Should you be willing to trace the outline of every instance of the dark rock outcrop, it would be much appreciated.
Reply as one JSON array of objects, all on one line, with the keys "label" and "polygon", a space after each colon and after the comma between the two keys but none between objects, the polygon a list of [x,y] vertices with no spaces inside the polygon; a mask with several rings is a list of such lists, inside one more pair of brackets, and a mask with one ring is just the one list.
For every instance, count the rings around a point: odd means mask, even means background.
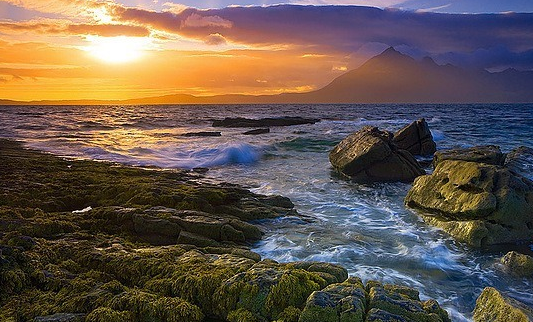
[{"label": "dark rock outcrop", "polygon": [[221,136],[221,132],[202,131],[200,132],[188,132],[183,134],[182,136],[189,137],[216,137]]},{"label": "dark rock outcrop", "polygon": [[523,254],[518,253],[514,251],[509,251],[505,256],[500,259],[500,263],[504,266],[505,271],[513,275],[520,277],[533,277],[533,257]]},{"label": "dark rock outcrop", "polygon": [[440,162],[447,160],[458,160],[474,162],[483,163],[494,165],[503,165],[505,159],[505,155],[501,151],[499,146],[491,145],[487,145],[485,146],[477,146],[469,148],[454,149],[439,151],[435,153],[433,163],[434,167],[437,167]]},{"label": "dark rock outcrop", "polygon": [[257,135],[270,133],[270,129],[268,128],[259,128],[261,129],[256,129],[244,132],[243,135]]},{"label": "dark rock outcrop", "polygon": [[329,157],[331,163],[338,172],[350,177],[355,181],[362,182],[392,182],[397,181],[408,182],[425,173],[410,153],[404,150],[399,150],[392,142],[392,133],[385,131],[380,131],[377,127],[365,126],[360,130],[350,135],[343,140],[330,152]]},{"label": "dark rock outcrop", "polygon": [[319,119],[314,119],[298,117],[286,117],[272,118],[252,119],[242,118],[226,118],[222,120],[217,120],[213,122],[212,127],[226,127],[230,128],[251,127],[261,127],[284,126],[289,126],[307,124],[312,124],[316,123],[320,121]]},{"label": "dark rock outcrop", "polygon": [[473,318],[474,322],[485,322],[489,321],[494,322],[533,322],[533,309],[518,301],[502,294],[494,288],[490,287],[486,287],[476,301]]},{"label": "dark rock outcrop", "polygon": [[515,173],[523,176],[533,180],[533,149],[529,147],[524,146],[520,146],[507,154],[505,161],[505,166],[511,171]]},{"label": "dark rock outcrop", "polygon": [[521,176],[516,175],[503,167],[489,164],[464,161],[446,160],[438,162],[433,174],[418,177],[404,200],[407,206],[421,210],[425,221],[443,229],[457,239],[473,246],[477,246],[510,243],[533,240],[533,182]]},{"label": "dark rock outcrop", "polygon": [[428,156],[433,155],[436,151],[436,145],[428,125],[424,118],[422,118],[406,126],[395,133],[393,139],[393,143],[400,149],[406,150],[413,155]]}]

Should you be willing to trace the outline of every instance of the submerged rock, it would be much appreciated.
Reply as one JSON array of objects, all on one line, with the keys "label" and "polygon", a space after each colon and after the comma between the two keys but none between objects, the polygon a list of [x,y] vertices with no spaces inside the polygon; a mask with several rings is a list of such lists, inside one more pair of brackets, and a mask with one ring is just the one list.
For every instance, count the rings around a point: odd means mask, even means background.
[{"label": "submerged rock", "polygon": [[500,262],[504,266],[505,270],[511,274],[521,277],[533,277],[533,257],[523,254],[518,253],[514,251],[509,251],[505,256],[501,258]]},{"label": "submerged rock", "polygon": [[491,145],[487,145],[485,146],[477,146],[469,148],[454,149],[439,151],[435,153],[433,163],[434,167],[437,167],[440,162],[447,160],[458,160],[474,162],[483,163],[494,165],[503,165],[505,159],[505,155],[501,151],[499,146]]},{"label": "submerged rock", "polygon": [[227,127],[231,128],[250,127],[261,127],[284,126],[289,126],[307,124],[312,124],[316,123],[320,121],[319,119],[314,119],[298,117],[285,117],[273,118],[251,119],[243,118],[237,117],[239,118],[226,118],[222,120],[217,120],[213,122],[212,127]]},{"label": "submerged rock", "polygon": [[204,131],[200,132],[188,132],[183,134],[182,136],[189,137],[216,137],[221,136],[221,132],[213,132],[207,131]]},{"label": "submerged rock", "polygon": [[395,133],[393,139],[393,143],[399,148],[407,151],[414,155],[428,156],[433,155],[436,151],[436,145],[428,125],[424,118],[422,118],[406,126]]},{"label": "submerged rock", "polygon": [[518,301],[502,294],[494,288],[490,287],[486,287],[476,301],[473,318],[474,322],[511,322],[509,321],[518,322],[533,322],[533,309]]},{"label": "submerged rock", "polygon": [[506,155],[505,165],[510,171],[528,178],[533,180],[533,149],[525,146],[521,146],[514,149]]},{"label": "submerged rock", "polygon": [[248,131],[241,133],[244,135],[254,135],[265,134],[270,133],[270,129],[268,128],[264,128],[266,129],[257,129]]},{"label": "submerged rock", "polygon": [[408,182],[425,173],[410,153],[404,150],[399,150],[392,142],[392,134],[385,131],[381,131],[376,127],[366,126],[342,140],[330,153],[329,158],[331,163],[337,171],[359,182],[392,182],[397,181]]},{"label": "submerged rock", "polygon": [[440,227],[457,239],[473,246],[477,246],[510,243],[533,240],[533,182],[523,177],[516,175],[503,167],[482,163],[463,161],[445,160],[438,162],[433,174],[422,176],[416,179],[405,199],[406,205],[423,211],[424,220],[430,224]]}]

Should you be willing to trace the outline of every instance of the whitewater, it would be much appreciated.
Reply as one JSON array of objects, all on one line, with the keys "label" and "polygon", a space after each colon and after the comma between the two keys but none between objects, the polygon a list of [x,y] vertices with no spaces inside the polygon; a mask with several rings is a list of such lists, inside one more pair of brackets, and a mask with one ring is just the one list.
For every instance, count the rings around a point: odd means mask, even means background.
[{"label": "whitewater", "polygon": [[[484,287],[493,286],[533,307],[531,280],[508,276],[497,266],[498,259],[510,248],[472,249],[455,241],[438,229],[426,225],[414,211],[406,208],[402,202],[411,184],[395,183],[362,185],[345,180],[332,171],[327,154],[340,140],[366,125],[372,125],[392,132],[423,116],[427,120],[439,150],[451,148],[490,144],[499,145],[505,153],[520,145],[533,146],[533,104],[497,104],[441,105],[375,104],[371,105],[238,105],[144,106],[0,106],[0,137],[20,140],[27,146],[62,156],[115,162],[137,166],[176,169],[210,168],[205,175],[208,179],[236,183],[262,194],[281,194],[292,199],[300,215],[258,222],[265,232],[265,237],[251,248],[264,257],[279,261],[316,260],[341,264],[352,274],[366,280],[375,279],[388,283],[398,283],[418,288],[422,299],[434,298],[449,311],[454,321],[470,321],[476,298]],[[321,119],[319,123],[285,127],[272,127],[270,133],[253,136],[241,134],[249,129],[212,128],[212,121],[229,117],[262,118],[263,117],[297,116]],[[220,131],[221,137],[184,137],[185,132]],[[533,255],[533,245],[517,245],[511,248]],[[533,165],[529,177],[533,179]]]}]

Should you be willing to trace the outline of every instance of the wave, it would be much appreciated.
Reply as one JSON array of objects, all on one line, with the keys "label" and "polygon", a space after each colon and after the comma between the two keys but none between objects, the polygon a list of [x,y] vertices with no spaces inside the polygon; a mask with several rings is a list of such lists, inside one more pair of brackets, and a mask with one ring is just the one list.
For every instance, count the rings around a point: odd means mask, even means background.
[{"label": "wave", "polygon": [[199,161],[195,167],[215,167],[234,164],[251,164],[256,162],[260,159],[262,154],[261,149],[249,144],[243,143],[233,144],[226,144],[218,147],[200,150],[191,154],[192,158]]}]

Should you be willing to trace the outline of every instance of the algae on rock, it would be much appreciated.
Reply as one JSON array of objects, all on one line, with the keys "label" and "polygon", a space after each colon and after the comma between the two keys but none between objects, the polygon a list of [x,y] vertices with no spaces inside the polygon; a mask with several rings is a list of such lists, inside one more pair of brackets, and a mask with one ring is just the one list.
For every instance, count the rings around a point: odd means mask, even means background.
[{"label": "algae on rock", "polygon": [[477,247],[496,244],[511,243],[519,241],[531,241],[533,237],[533,182],[511,172],[506,168],[499,166],[473,162],[453,160],[446,160],[438,163],[433,174],[418,177],[404,200],[407,206],[422,210],[424,219],[429,223],[443,229],[457,239]]}]

